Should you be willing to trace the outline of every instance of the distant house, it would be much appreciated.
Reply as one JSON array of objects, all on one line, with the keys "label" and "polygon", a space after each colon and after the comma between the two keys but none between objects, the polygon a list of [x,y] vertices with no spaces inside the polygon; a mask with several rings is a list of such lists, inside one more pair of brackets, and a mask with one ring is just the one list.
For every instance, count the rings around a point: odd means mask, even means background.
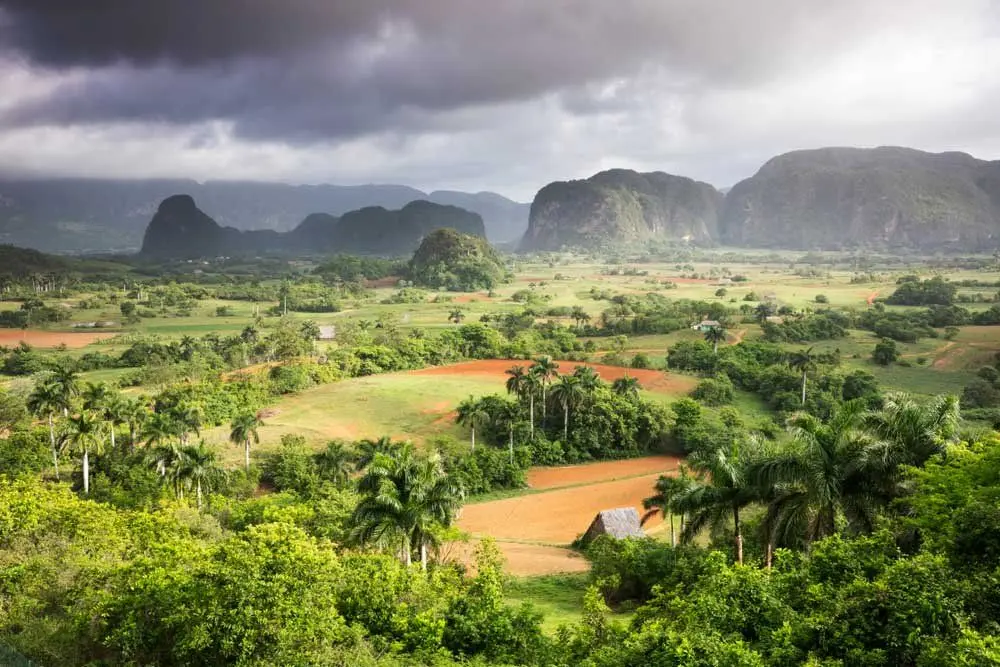
[{"label": "distant house", "polygon": [[703,332],[713,328],[717,328],[721,326],[720,322],[713,320],[702,320],[702,321],[691,326],[692,330]]},{"label": "distant house", "polygon": [[780,316],[773,315],[765,318],[766,322],[773,324],[780,325],[784,323],[784,318]]},{"label": "distant house", "polygon": [[720,286],[728,286],[732,285],[732,280],[729,278],[722,278],[716,282],[715,285]]},{"label": "distant house", "polygon": [[332,325],[321,325],[319,328],[319,340],[334,340],[336,332],[336,327]]},{"label": "distant house", "polygon": [[634,507],[602,510],[596,516],[579,542],[583,545],[587,545],[599,536],[607,535],[616,539],[622,539],[630,537],[645,537],[638,512]]},{"label": "distant house", "polygon": [[778,300],[778,297],[776,292],[770,292],[764,295],[764,299],[765,301],[774,302]]}]

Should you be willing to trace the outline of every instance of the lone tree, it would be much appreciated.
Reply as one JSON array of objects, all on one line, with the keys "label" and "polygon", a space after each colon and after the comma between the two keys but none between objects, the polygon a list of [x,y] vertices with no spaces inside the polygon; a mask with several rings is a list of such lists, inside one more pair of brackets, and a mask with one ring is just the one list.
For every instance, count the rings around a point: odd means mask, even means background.
[{"label": "lone tree", "polygon": [[895,341],[885,338],[875,345],[872,354],[872,359],[877,365],[887,366],[893,363],[900,357]]},{"label": "lone tree", "polygon": [[788,364],[790,368],[801,372],[801,403],[804,405],[806,401],[806,389],[808,373],[814,371],[817,365],[816,360],[812,352],[813,348],[811,346],[808,350],[793,352],[788,359]]},{"label": "lone tree", "polygon": [[250,460],[251,438],[255,444],[259,444],[260,440],[258,429],[264,425],[255,412],[248,412],[237,416],[231,423],[231,429],[229,438],[231,442],[238,445],[243,443],[245,451],[245,466],[247,471],[249,471],[250,465]]},{"label": "lone tree", "polygon": [[721,326],[713,326],[706,329],[704,333],[704,339],[709,343],[713,345],[713,352],[717,354],[718,352],[718,347],[720,342],[725,342],[727,337],[726,329]]},{"label": "lone tree", "polygon": [[471,448],[474,452],[476,445],[476,430],[490,422],[490,414],[483,406],[481,402],[471,396],[458,406],[456,421],[461,425],[469,427],[471,431]]}]

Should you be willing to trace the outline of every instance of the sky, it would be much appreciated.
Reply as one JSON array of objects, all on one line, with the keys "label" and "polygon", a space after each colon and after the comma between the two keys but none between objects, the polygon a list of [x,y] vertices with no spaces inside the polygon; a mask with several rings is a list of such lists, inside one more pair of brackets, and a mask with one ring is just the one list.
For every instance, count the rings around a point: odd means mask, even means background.
[{"label": "sky", "polygon": [[680,174],[725,187],[751,175],[770,157],[790,150],[836,145],[904,145],[931,151],[962,150],[985,159],[1000,159],[1000,0],[231,0],[0,0],[0,174],[5,176],[168,177],[263,180],[297,183],[401,183],[425,189],[492,190],[526,202],[548,181],[582,178],[612,166]]}]

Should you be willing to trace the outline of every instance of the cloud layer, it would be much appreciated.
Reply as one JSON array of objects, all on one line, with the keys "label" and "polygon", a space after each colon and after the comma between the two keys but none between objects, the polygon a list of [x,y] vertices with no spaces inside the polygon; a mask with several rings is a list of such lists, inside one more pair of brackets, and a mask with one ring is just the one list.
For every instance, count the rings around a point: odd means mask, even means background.
[{"label": "cloud layer", "polygon": [[1000,123],[990,111],[1000,99],[1000,8],[994,0],[840,0],[760,0],[736,3],[729,0],[502,0],[491,3],[450,0],[182,0],[152,3],[117,0],[0,0],[0,171],[11,173],[238,178],[339,182],[400,181],[423,187],[493,189],[528,199],[545,182],[615,166],[674,171],[725,185],[747,175],[773,153],[800,147],[839,144],[869,145],[899,143],[934,150],[961,149],[986,157],[1000,156]]}]

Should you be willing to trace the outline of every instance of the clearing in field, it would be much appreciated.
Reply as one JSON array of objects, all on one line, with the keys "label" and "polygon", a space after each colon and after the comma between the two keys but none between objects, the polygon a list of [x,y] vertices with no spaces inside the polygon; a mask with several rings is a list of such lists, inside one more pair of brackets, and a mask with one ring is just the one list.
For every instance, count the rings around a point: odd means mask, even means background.
[{"label": "clearing in field", "polygon": [[[678,395],[684,395],[696,386],[698,380],[694,378],[666,373],[658,370],[642,369],[632,369],[621,367],[570,361],[558,361],[560,374],[571,373],[578,366],[588,366],[594,369],[604,381],[610,382],[627,375],[638,379],[643,389],[651,392]],[[531,361],[494,359],[469,362],[410,371],[410,375],[423,376],[454,376],[494,378],[501,389],[506,370],[516,365],[530,365]]]},{"label": "clearing in field", "polygon": [[43,330],[0,329],[0,346],[11,346],[16,345],[23,341],[35,347],[48,348],[54,348],[64,344],[69,348],[81,348],[98,341],[112,338],[118,334],[114,332],[97,333],[93,332],[63,332]]}]

